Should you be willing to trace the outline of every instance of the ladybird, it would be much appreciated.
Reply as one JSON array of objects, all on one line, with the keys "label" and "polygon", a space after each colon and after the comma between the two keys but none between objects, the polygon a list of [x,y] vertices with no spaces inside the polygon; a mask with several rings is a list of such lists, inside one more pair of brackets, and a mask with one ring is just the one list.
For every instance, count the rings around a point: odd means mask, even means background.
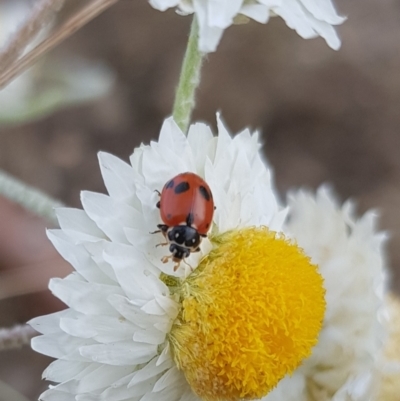
[{"label": "ladybird", "polygon": [[165,184],[160,194],[160,200],[156,205],[160,210],[160,217],[164,224],[158,224],[159,231],[163,234],[167,242],[158,245],[169,245],[169,250],[172,254],[161,259],[165,264],[170,258],[175,262],[174,271],[179,267],[180,262],[189,256],[191,252],[198,252],[202,238],[206,237],[211,225],[215,208],[212,193],[207,183],[200,177],[194,173],[186,172],[173,177]]}]

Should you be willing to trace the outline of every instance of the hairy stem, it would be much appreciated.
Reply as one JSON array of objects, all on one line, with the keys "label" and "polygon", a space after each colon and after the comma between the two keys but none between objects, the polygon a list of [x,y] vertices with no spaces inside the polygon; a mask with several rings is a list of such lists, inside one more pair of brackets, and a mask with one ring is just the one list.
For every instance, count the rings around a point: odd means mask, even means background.
[{"label": "hairy stem", "polygon": [[57,225],[57,220],[53,209],[64,205],[60,202],[46,195],[42,192],[25,184],[6,173],[0,170],[0,195],[17,203],[37,215],[43,217],[49,221]]},{"label": "hairy stem", "polygon": [[37,335],[37,333],[31,326],[27,325],[18,325],[11,328],[0,328],[0,351],[10,350],[12,349],[19,348],[30,343],[31,338]]},{"label": "hairy stem", "polygon": [[190,122],[191,115],[195,105],[195,95],[196,89],[200,83],[200,73],[204,54],[199,52],[198,45],[198,23],[196,17],[194,15],[190,34],[181,72],[173,109],[173,117],[175,121],[185,134],[186,133]]}]

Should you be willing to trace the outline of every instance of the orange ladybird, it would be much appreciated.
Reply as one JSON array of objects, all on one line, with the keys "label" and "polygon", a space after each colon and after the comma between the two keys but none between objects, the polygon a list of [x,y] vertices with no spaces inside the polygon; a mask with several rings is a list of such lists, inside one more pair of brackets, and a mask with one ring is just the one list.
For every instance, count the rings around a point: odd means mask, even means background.
[{"label": "orange ladybird", "polygon": [[158,225],[159,230],[165,237],[167,242],[159,245],[168,245],[171,255],[167,256],[162,259],[165,264],[170,258],[176,263],[174,270],[178,269],[180,261],[189,256],[191,252],[197,252],[200,250],[199,246],[203,237],[206,237],[212,223],[214,211],[214,205],[212,193],[207,183],[200,177],[194,173],[186,172],[174,177],[165,184],[160,196],[160,200],[157,204],[163,224]]}]

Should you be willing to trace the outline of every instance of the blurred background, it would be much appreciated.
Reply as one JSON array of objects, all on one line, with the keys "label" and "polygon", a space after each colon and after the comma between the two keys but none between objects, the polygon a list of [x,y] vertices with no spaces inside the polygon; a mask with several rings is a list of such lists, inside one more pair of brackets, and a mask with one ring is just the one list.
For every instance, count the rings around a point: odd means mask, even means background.
[{"label": "blurred background", "polygon": [[[301,187],[316,188],[324,182],[331,183],[342,201],[351,198],[357,201],[359,214],[373,207],[381,214],[380,227],[392,234],[388,245],[389,263],[393,273],[393,290],[400,292],[400,2],[396,0],[336,0],[337,9],[349,18],[338,30],[343,42],[339,52],[332,51],[322,39],[303,40],[277,17],[264,26],[254,22],[229,28],[224,35],[217,52],[207,57],[194,118],[215,126],[215,112],[219,110],[232,133],[247,127],[260,130],[266,156],[274,169],[276,185],[283,201],[289,189]],[[146,0],[122,0],[85,27],[45,58],[36,86],[52,88],[50,98],[33,120],[16,124],[0,118],[0,168],[71,206],[80,207],[79,194],[82,189],[105,192],[97,160],[97,151],[102,150],[112,153],[127,161],[135,146],[157,138],[163,119],[171,113],[174,94],[191,21],[190,17],[181,17],[173,11],[162,13],[151,8]],[[65,276],[69,271],[68,265],[60,259],[45,237],[45,230],[50,224],[28,213],[18,206],[0,197],[0,326],[10,326],[63,307],[46,290],[48,277]],[[25,349],[0,353],[0,378],[34,401],[47,385],[39,377],[50,360]],[[69,77],[53,76],[63,67]],[[11,99],[6,97],[5,103],[0,100],[1,110]],[[0,392],[0,401],[7,399]],[[0,7],[9,1],[1,0]],[[54,85],[58,88],[54,99]]]}]

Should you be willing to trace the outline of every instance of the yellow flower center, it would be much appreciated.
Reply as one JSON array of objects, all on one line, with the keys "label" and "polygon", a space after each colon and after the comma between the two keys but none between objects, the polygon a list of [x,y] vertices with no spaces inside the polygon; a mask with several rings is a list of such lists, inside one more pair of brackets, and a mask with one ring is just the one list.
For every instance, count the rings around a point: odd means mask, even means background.
[{"label": "yellow flower center", "polygon": [[170,333],[170,340],[176,365],[181,369],[194,392],[202,399],[211,401],[220,400],[258,399],[266,395],[287,374],[291,374],[310,353],[317,340],[325,310],[323,280],[317,268],[297,245],[291,242],[282,235],[262,227],[232,231],[212,239],[215,245],[214,250],[202,260],[199,266],[180,286],[182,309]]}]

